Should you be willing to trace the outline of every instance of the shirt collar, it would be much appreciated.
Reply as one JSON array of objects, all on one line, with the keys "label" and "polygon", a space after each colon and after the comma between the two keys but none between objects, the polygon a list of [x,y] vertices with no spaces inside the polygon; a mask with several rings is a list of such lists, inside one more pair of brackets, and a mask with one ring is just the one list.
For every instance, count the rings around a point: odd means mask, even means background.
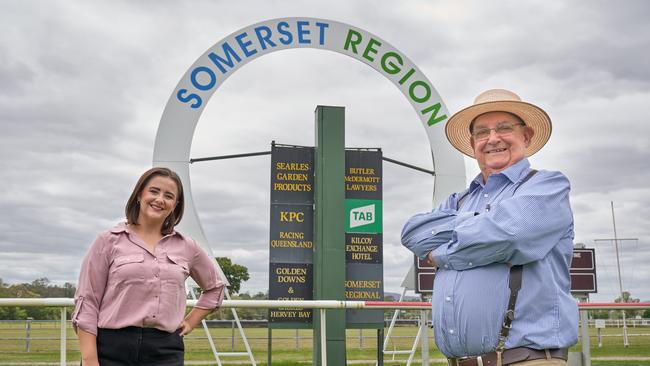
[{"label": "shirt collar", "polygon": [[[530,168],[530,164],[527,158],[524,158],[502,171],[501,172],[492,174],[493,175],[502,175],[508,178],[512,183],[516,183],[518,181],[523,178]],[[484,186],[483,180],[482,173],[479,173],[470,184],[469,188],[470,192],[477,188],[479,186]]]},{"label": "shirt collar", "polygon": [[[118,223],[109,231],[115,234],[118,234],[123,232],[130,233],[131,233],[131,231],[128,227],[126,221]],[[169,234],[164,236],[166,237],[169,236],[173,236],[179,233],[174,230]]]},{"label": "shirt collar", "polygon": [[129,232],[126,222],[120,222],[112,228],[111,227],[110,232],[116,234],[124,232]]}]

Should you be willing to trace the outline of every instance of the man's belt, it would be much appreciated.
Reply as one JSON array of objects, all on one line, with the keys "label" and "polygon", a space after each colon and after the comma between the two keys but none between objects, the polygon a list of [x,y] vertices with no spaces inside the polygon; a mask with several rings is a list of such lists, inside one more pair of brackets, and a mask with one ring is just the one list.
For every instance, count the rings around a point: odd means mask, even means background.
[{"label": "man's belt", "polygon": [[[517,347],[519,348],[508,349],[504,350],[502,356],[502,365],[504,366],[519,362],[548,358],[545,350],[539,350],[523,347]],[[450,366],[497,366],[497,352],[491,352],[480,356],[463,358],[449,358],[448,361]],[[568,348],[563,348],[561,349],[551,349],[547,350],[551,358],[567,360],[568,356]]]}]

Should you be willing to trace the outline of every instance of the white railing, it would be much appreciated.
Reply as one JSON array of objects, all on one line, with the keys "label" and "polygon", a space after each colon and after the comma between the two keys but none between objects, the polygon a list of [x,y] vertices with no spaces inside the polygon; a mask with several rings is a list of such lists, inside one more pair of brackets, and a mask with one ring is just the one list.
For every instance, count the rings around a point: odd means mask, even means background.
[{"label": "white railing", "polygon": [[[221,307],[226,308],[304,308],[319,309],[320,315],[320,323],[321,359],[323,365],[327,365],[326,332],[326,309],[382,309],[393,310],[402,309],[406,310],[421,309],[430,309],[431,303],[427,302],[398,302],[376,301],[353,301],[319,300],[291,301],[279,300],[224,300]],[[61,342],[60,365],[66,365],[67,338],[66,325],[66,307],[75,306],[72,298],[0,298],[0,307],[10,306],[37,307],[45,306],[50,307],[61,307]],[[578,303],[580,310],[615,310],[646,309],[650,308],[650,302],[643,303]],[[187,300],[187,307],[196,305],[197,300]]]},{"label": "white railing", "polygon": [[[362,309],[366,308],[379,309],[418,309],[429,308],[432,304],[424,302],[387,302],[320,300],[291,301],[279,300],[224,300],[222,304],[221,308],[304,308],[320,309],[320,321],[321,359],[323,365],[327,365],[326,332],[326,309]],[[66,325],[66,312],[65,308],[75,306],[72,298],[0,298],[0,307],[5,306],[11,306],[36,307],[40,306],[57,307],[61,307],[61,339],[60,365],[66,365],[67,340]],[[187,306],[190,307],[196,304],[197,300],[187,300]]]}]

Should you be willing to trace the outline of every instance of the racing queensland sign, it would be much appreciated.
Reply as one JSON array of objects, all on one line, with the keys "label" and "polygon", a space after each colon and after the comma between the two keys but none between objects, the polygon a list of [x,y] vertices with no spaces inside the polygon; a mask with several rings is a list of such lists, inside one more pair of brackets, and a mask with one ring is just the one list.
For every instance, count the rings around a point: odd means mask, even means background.
[{"label": "racing queensland sign", "polygon": [[[345,218],[346,272],[345,294],[347,300],[363,300],[380,301],[384,299],[383,282],[382,194],[382,154],[380,150],[357,149],[345,149],[345,204],[346,214]],[[356,325],[362,327],[375,325],[383,327],[383,310],[347,310],[347,324],[353,327]]]},{"label": "racing queensland sign", "polygon": [[[313,242],[314,166],[314,149],[309,147],[289,147],[272,145],[270,235],[269,300],[313,300]],[[310,324],[312,317],[312,309],[291,309],[269,309],[269,319],[271,325],[279,323],[293,323],[295,328],[302,324]]]}]

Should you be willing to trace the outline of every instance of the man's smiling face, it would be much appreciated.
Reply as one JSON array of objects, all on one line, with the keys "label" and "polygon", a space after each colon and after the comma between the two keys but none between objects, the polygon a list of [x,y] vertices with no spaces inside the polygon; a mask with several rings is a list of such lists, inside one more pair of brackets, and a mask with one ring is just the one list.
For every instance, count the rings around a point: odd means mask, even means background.
[{"label": "man's smiling face", "polygon": [[[503,112],[488,112],[477,117],[474,121],[472,128],[473,137],[471,139],[471,144],[485,183],[491,173],[497,173],[522,160],[533,136],[533,129],[522,124],[521,120],[511,113]],[[476,136],[477,131],[485,130],[489,129],[487,137],[482,139]],[[503,132],[511,130],[511,132]],[[507,127],[513,127],[509,129]]]}]

